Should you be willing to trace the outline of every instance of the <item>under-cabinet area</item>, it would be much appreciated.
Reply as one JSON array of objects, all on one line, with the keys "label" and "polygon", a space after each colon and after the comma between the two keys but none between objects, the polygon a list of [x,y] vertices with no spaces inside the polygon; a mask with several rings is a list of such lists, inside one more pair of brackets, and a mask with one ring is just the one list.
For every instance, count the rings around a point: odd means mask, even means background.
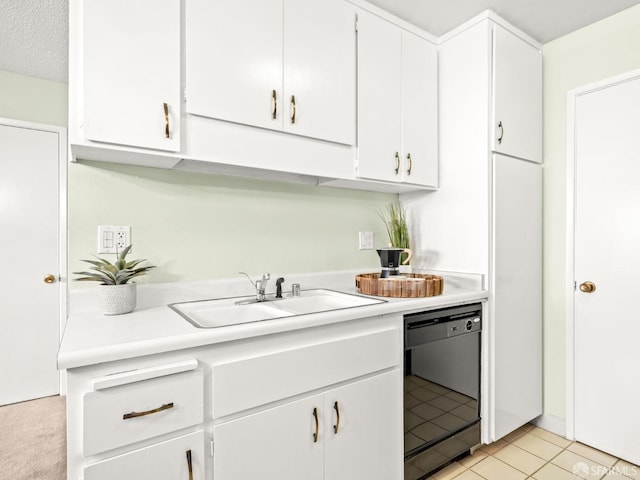
[{"label": "under-cabinet area", "polygon": [[235,480],[239,478],[318,479],[345,479],[362,478],[386,480],[402,478],[402,316],[395,314],[361,319],[320,328],[313,328],[74,368],[68,369],[68,478],[91,480],[114,479],[192,479],[210,478]]}]

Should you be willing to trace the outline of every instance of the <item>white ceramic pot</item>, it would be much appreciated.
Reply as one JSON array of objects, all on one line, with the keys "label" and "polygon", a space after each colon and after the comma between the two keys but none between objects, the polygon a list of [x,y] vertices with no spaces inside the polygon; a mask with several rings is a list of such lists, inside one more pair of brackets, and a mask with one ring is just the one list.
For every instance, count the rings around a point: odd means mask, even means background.
[{"label": "white ceramic pot", "polygon": [[98,296],[99,308],[104,315],[118,315],[132,312],[136,306],[136,283],[128,283],[120,285],[99,285],[98,290]]}]

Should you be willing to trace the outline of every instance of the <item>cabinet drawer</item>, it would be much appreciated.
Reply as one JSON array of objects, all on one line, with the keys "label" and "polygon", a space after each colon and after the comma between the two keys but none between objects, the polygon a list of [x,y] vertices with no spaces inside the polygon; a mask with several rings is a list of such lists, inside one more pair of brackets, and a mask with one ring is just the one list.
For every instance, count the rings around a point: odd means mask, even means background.
[{"label": "cabinet drawer", "polygon": [[323,387],[399,365],[401,353],[400,333],[399,329],[390,329],[364,335],[340,339],[328,342],[256,357],[242,359],[212,366],[213,417],[217,418]]},{"label": "cabinet drawer", "polygon": [[203,378],[202,369],[188,372],[170,375],[92,392],[85,394],[83,401],[83,454],[88,456],[197,424],[203,422]]},{"label": "cabinet drawer", "polygon": [[194,433],[177,438],[93,464],[84,468],[84,480],[189,480],[189,466],[186,453],[190,451],[191,465],[194,480],[204,479],[204,434],[202,430]]}]

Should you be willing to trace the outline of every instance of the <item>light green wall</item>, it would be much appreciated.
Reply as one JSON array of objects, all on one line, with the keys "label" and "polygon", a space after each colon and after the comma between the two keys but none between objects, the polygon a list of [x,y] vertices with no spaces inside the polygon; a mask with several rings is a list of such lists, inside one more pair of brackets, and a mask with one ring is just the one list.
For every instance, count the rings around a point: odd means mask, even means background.
[{"label": "light green wall", "polygon": [[[147,258],[159,267],[145,281],[156,282],[228,277],[236,277],[239,270],[261,275],[265,271],[276,273],[378,268],[376,251],[358,251],[358,231],[374,231],[376,247],[387,245],[385,227],[376,213],[397,199],[397,195],[264,181],[92,162],[69,164],[69,272],[86,268],[79,260],[96,252],[98,224],[132,225],[133,256]],[[67,126],[67,85],[0,71],[0,117],[49,124]],[[90,285],[73,283],[73,287]]]},{"label": "light green wall", "polygon": [[0,117],[18,120],[61,126],[67,126],[68,96],[68,89],[67,84],[25,76],[0,70]]},{"label": "light green wall", "polygon": [[376,246],[386,246],[386,232],[377,212],[396,199],[396,195],[274,182],[92,162],[81,162],[69,166],[69,255],[71,272],[84,267],[78,260],[96,251],[98,224],[132,225],[133,258],[144,257],[159,266],[148,279],[153,282],[214,278],[237,277],[240,270],[259,275],[268,271],[272,274],[349,269],[375,269],[379,264],[376,251],[358,251],[358,231],[374,231]]},{"label": "light green wall", "polygon": [[[375,230],[377,245],[384,245],[384,234],[376,211],[396,196],[344,190],[320,188],[102,164],[72,164],[70,168],[70,270],[81,267],[77,261],[95,250],[96,227],[99,223],[132,224],[135,255],[143,255],[161,266],[150,280],[157,281],[232,276],[240,269],[291,272],[348,268],[366,268],[376,264],[375,253],[357,251],[357,231]],[[544,265],[545,413],[565,418],[565,319],[566,139],[566,97],[569,89],[640,67],[640,5],[544,45],[543,49],[544,69],[544,148],[545,170]],[[60,125],[67,125],[67,85],[0,71],[0,117]]]},{"label": "light green wall", "polygon": [[565,285],[573,279],[565,279],[566,249],[566,107],[568,90],[640,67],[640,4],[606,19],[546,44],[543,49],[544,75],[544,286],[544,383],[545,387],[544,412],[565,419]]}]

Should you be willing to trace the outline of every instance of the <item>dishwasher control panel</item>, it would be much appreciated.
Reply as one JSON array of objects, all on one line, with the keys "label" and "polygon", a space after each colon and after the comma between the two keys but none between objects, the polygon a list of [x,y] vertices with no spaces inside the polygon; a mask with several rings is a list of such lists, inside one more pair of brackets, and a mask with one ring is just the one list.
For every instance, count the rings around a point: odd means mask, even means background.
[{"label": "dishwasher control panel", "polygon": [[457,336],[479,332],[482,328],[482,308],[480,304],[472,304],[405,315],[404,319],[405,325],[405,348],[410,348],[414,346]]}]

